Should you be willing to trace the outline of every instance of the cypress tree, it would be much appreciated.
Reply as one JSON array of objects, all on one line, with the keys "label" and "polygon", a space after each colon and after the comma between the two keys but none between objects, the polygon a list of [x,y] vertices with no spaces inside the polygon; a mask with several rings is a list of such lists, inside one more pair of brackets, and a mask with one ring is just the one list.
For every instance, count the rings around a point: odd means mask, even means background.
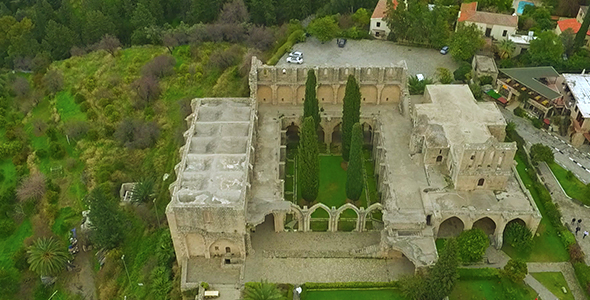
[{"label": "cypress tree", "polygon": [[308,202],[312,202],[317,198],[319,187],[319,161],[318,140],[313,117],[308,117],[304,119],[302,127],[298,151],[298,185],[302,188],[300,189],[302,198]]},{"label": "cypress tree", "polygon": [[459,264],[458,249],[458,245],[456,239],[449,239],[446,244],[439,259],[431,270],[426,283],[429,288],[428,290],[426,299],[433,300],[437,300],[442,299],[450,294],[453,289],[455,284],[459,277],[457,270]]},{"label": "cypress tree", "polygon": [[586,13],[586,14],[579,30],[576,34],[574,42],[574,48],[576,51],[582,47],[584,46],[587,33],[588,30],[590,26],[590,13]]},{"label": "cypress tree", "polygon": [[342,137],[342,156],[345,162],[349,161],[350,148],[352,133],[352,128],[354,124],[359,122],[360,118],[360,103],[361,95],[359,87],[353,75],[349,75],[346,86],[345,95],[343,101]]},{"label": "cypress tree", "polygon": [[347,170],[346,187],[346,194],[348,199],[355,201],[361,197],[363,189],[362,157],[363,135],[362,129],[360,123],[354,123],[352,130],[352,136],[350,148],[350,158]]},{"label": "cypress tree", "polygon": [[304,110],[304,119],[311,116],[314,120],[316,129],[319,128],[320,120],[319,108],[318,101],[316,94],[317,81],[314,70],[310,69],[308,72],[307,76],[305,93]]}]

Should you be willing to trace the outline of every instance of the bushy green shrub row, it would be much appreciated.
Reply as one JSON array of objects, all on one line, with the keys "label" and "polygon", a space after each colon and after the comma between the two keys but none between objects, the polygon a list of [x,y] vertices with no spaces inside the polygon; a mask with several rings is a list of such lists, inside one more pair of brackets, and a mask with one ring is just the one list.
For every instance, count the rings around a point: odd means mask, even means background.
[{"label": "bushy green shrub row", "polygon": [[583,262],[579,262],[573,264],[576,276],[580,284],[586,293],[586,294],[590,295],[590,266],[588,266],[584,263]]},{"label": "bushy green shrub row", "polygon": [[518,116],[519,117],[524,117],[526,114],[525,110],[519,107],[516,107],[513,111],[514,115]]},{"label": "bushy green shrub row", "polygon": [[292,48],[295,43],[304,41],[305,39],[305,34],[303,30],[296,30],[289,36],[287,40],[267,62],[268,65],[276,65],[280,58]]},{"label": "bushy green shrub row", "polygon": [[308,290],[329,289],[343,289],[366,288],[372,288],[399,287],[398,282],[394,281],[389,282],[343,282],[321,283],[315,283],[309,282],[304,284]]},{"label": "bushy green shrub row", "polygon": [[458,268],[458,273],[461,279],[465,280],[476,279],[487,279],[496,278],[500,276],[500,271],[499,269],[491,268]]}]

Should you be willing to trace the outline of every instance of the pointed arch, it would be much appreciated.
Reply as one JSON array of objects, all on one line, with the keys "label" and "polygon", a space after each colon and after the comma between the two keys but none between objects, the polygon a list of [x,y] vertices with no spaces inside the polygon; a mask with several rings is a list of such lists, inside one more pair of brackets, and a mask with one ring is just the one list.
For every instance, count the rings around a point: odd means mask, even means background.
[{"label": "pointed arch", "polygon": [[442,222],[439,226],[437,236],[438,238],[445,237],[451,237],[458,236],[464,229],[464,223],[459,217],[455,216],[448,218]]}]

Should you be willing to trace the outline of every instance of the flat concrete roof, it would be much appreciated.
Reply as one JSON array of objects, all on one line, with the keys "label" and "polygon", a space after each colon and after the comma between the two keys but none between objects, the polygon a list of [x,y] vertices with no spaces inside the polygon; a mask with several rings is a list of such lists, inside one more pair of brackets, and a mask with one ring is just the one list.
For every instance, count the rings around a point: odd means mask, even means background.
[{"label": "flat concrete roof", "polygon": [[178,204],[184,204],[210,206],[243,206],[245,202],[245,194],[248,175],[249,156],[253,132],[254,109],[253,104],[248,98],[214,98],[212,99],[196,99],[192,101],[193,113],[187,118],[192,121],[190,127],[185,134],[186,143],[182,150],[182,159],[176,170],[178,177],[173,189],[173,200]]},{"label": "flat concrete roof", "polygon": [[575,100],[578,107],[584,118],[590,118],[590,74],[563,74],[565,81],[571,92]]},{"label": "flat concrete roof", "polygon": [[452,149],[456,147],[462,148],[464,145],[473,144],[479,144],[487,142],[492,136],[488,128],[491,125],[506,125],[504,118],[493,102],[477,102],[467,85],[427,85],[425,93],[425,97],[430,97],[431,103],[416,104],[415,107],[417,116],[424,115],[428,117],[428,124],[436,124],[441,125],[444,129],[444,133]]},{"label": "flat concrete roof", "polygon": [[488,190],[460,191],[451,190],[422,192],[422,196],[430,202],[434,210],[440,212],[462,214],[460,213],[470,214],[479,213],[483,215],[508,213],[529,213],[538,209],[531,203],[532,199],[528,199],[521,188],[514,174],[508,180],[505,191],[500,192],[496,192]]},{"label": "flat concrete roof", "polygon": [[550,88],[546,85],[537,80],[540,78],[544,78],[559,77],[560,75],[554,68],[549,66],[550,67],[534,67],[520,68],[498,69],[503,73],[541,95],[546,98],[552,100],[560,97],[562,95],[560,93]]},{"label": "flat concrete roof", "polygon": [[479,55],[475,55],[475,59],[477,63],[477,69],[484,72],[497,72],[497,68],[495,62],[492,58],[485,56]]}]

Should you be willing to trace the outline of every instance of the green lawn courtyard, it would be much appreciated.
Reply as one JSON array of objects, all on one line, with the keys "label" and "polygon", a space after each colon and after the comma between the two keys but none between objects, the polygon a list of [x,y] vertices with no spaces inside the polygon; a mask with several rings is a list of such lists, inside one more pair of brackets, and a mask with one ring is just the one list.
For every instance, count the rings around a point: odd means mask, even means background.
[{"label": "green lawn courtyard", "polygon": [[382,300],[406,300],[397,289],[343,289],[341,290],[314,290],[308,291],[305,297],[300,300],[371,300],[375,299]]},{"label": "green lawn courtyard", "polygon": [[[562,273],[560,272],[544,272],[540,273],[531,273],[531,275],[547,288],[547,289],[561,300],[573,300],[575,299],[572,294],[570,289]],[[562,287],[566,287],[567,293],[563,293]]]},{"label": "green lawn courtyard", "polygon": [[[511,245],[504,244],[502,250],[511,257],[520,259],[531,262],[554,262],[569,261],[569,255],[562,243],[555,228],[551,223],[548,218],[543,217],[535,235],[533,239],[532,250],[530,253],[520,253],[510,246]],[[546,214],[543,206],[535,189],[532,188],[532,181],[525,169],[525,165],[521,158],[517,155],[515,159],[517,162],[517,170],[518,174],[527,188],[528,188],[538,207],[542,215]]]},{"label": "green lawn courtyard", "polygon": [[453,290],[449,296],[449,300],[462,300],[483,299],[487,300],[526,299],[535,299],[537,293],[531,288],[523,283],[521,284],[516,284],[504,279],[489,278],[491,279],[482,279],[458,280]]},{"label": "green lawn courtyard", "polygon": [[[320,184],[318,196],[316,201],[312,203],[308,203],[300,197],[301,192],[296,185],[297,177],[296,158],[297,154],[296,144],[288,145],[286,168],[285,185],[285,198],[296,203],[301,207],[306,206],[310,207],[319,202],[324,204],[329,207],[334,207],[338,208],[347,202],[345,186],[346,184],[346,171],[340,166],[343,160],[341,155],[320,154]],[[379,197],[376,187],[376,181],[374,177],[374,169],[370,151],[365,149],[363,153],[365,172],[364,188],[360,199],[351,203],[358,207],[367,207],[373,203],[379,202]],[[349,209],[342,212],[338,227],[338,231],[351,231],[355,229],[357,215],[353,210]],[[326,231],[328,227],[328,213],[322,209],[317,209],[312,215],[313,220],[310,225],[313,231]],[[375,210],[373,214],[373,218],[380,221],[382,217],[381,211]],[[366,229],[372,230],[373,226],[372,222],[367,222]],[[295,189],[298,189],[295,196]]]},{"label": "green lawn courtyard", "polygon": [[565,169],[558,164],[554,162],[548,165],[562,187],[568,195],[569,197],[573,198],[582,202],[586,205],[590,205],[590,191],[585,184],[572,174],[568,176],[569,171]]}]

